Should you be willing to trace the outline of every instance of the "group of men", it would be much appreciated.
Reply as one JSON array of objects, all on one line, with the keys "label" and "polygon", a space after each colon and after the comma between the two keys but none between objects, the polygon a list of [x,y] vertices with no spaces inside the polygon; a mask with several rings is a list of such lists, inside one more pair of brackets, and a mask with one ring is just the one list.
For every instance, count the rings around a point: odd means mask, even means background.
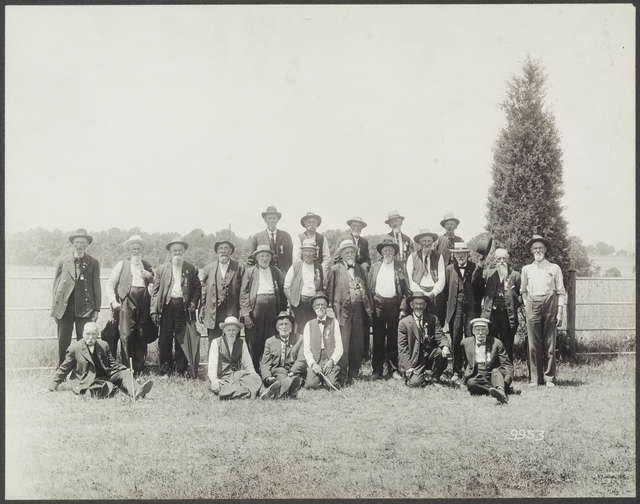
[{"label": "group of men", "polygon": [[[120,332],[122,360],[138,375],[143,369],[147,343],[158,339],[160,375],[175,372],[189,376],[189,359],[178,342],[187,325],[196,319],[205,326],[209,343],[208,374],[212,391],[223,397],[294,397],[303,383],[309,387],[339,387],[359,377],[361,364],[368,353],[370,328],[373,334],[371,357],[373,381],[383,377],[386,362],[387,375],[411,386],[442,385],[442,375],[452,360],[451,383],[464,382],[472,394],[491,394],[505,403],[513,376],[513,344],[518,324],[518,307],[524,303],[528,334],[528,361],[531,385],[555,386],[555,339],[566,297],[560,268],[544,259],[551,242],[536,234],[526,245],[535,259],[519,273],[510,269],[508,252],[501,248],[495,250],[496,267],[484,274],[487,250],[482,250],[477,264],[470,260],[467,244],[454,233],[460,222],[453,214],[446,214],[440,224],[446,231],[441,236],[424,228],[412,239],[402,232],[404,217],[397,211],[389,212],[386,222],[391,228],[376,247],[380,259],[372,264],[367,240],[360,235],[368,223],[358,216],[347,221],[350,231],[340,239],[332,264],[328,240],[317,230],[323,219],[310,211],[299,220],[305,231],[293,237],[277,227],[281,214],[273,205],[261,214],[267,228],[253,236],[246,267],[231,258],[236,248],[230,240],[220,240],[213,246],[218,258],[204,268],[201,280],[197,268],[183,259],[189,244],[178,237],[165,245],[171,259],[155,270],[141,256],[147,244],[137,234],[123,244],[130,257],[117,263],[107,283],[106,294]],[[87,323],[96,321],[101,302],[99,262],[84,252],[93,239],[83,229],[69,237],[75,249],[72,256],[59,261],[55,277],[52,315],[58,323],[60,365],[76,351],[70,343],[74,324],[79,339]]]}]

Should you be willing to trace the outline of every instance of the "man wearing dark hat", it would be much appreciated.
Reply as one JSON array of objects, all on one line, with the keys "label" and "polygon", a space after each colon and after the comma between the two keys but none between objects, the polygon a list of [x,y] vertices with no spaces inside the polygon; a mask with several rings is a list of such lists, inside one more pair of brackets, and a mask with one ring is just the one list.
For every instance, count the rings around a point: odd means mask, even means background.
[{"label": "man wearing dark hat", "polygon": [[106,296],[114,315],[114,320],[118,320],[124,363],[128,365],[131,359],[134,371],[138,373],[143,370],[147,349],[147,341],[153,341],[157,336],[157,327],[150,321],[151,285],[154,280],[154,274],[150,264],[141,259],[142,251],[148,245],[139,235],[132,235],[123,245],[124,250],[129,253],[130,258],[119,261],[114,267],[106,284],[105,290]]},{"label": "man wearing dark hat", "polygon": [[271,335],[271,322],[280,312],[286,310],[287,302],[283,289],[282,273],[278,268],[271,264],[274,253],[268,245],[259,245],[253,255],[256,264],[246,269],[242,279],[240,294],[240,316],[244,319],[245,333],[255,369],[259,369],[266,339]]},{"label": "man wearing dark hat", "polygon": [[522,268],[522,279],[521,290],[525,308],[528,336],[528,350],[530,381],[530,386],[543,385],[550,387],[555,387],[555,379],[556,367],[555,350],[557,329],[561,324],[566,300],[566,292],[564,287],[562,271],[558,265],[550,262],[545,257],[547,252],[551,247],[550,241],[538,235],[534,235],[526,244],[525,248],[531,251],[534,256],[534,262]]},{"label": "man wearing dark hat", "polygon": [[54,278],[52,308],[50,314],[57,322],[59,365],[63,363],[67,349],[71,342],[74,324],[76,332],[76,339],[81,340],[85,323],[97,321],[101,305],[100,265],[98,260],[85,253],[86,248],[92,243],[93,239],[84,229],[79,229],[76,233],[69,237],[69,241],[73,244],[74,250],[73,254],[58,261]]},{"label": "man wearing dark hat", "polygon": [[371,320],[373,303],[364,269],[355,262],[356,246],[351,240],[343,240],[335,253],[342,257],[342,262],[333,266],[329,271],[327,283],[327,294],[330,306],[334,309],[336,319],[339,323],[344,351],[341,362],[337,364],[341,367],[341,379],[348,377],[355,380],[358,376],[364,351],[364,337],[368,332],[367,315]]},{"label": "man wearing dark hat", "polygon": [[399,211],[393,210],[388,213],[388,219],[384,222],[389,225],[392,231],[387,235],[399,246],[398,259],[405,264],[413,249],[412,242],[408,235],[403,234],[401,230],[403,221],[404,221],[405,217],[400,215]]},{"label": "man wearing dark hat", "polygon": [[265,386],[270,386],[277,381],[280,385],[280,396],[295,398],[302,383],[300,372],[294,373],[293,367],[298,358],[303,342],[303,337],[299,334],[293,332],[293,328],[296,322],[295,318],[282,311],[271,323],[277,334],[267,339],[260,366],[260,372]]},{"label": "man wearing dark hat", "polygon": [[[450,343],[449,339],[442,329],[437,318],[426,312],[428,304],[432,302],[431,298],[420,290],[408,296],[407,301],[412,310],[411,314],[400,321],[398,331],[398,361],[400,373],[404,376],[406,385],[412,387],[423,387],[430,381],[436,387],[442,387],[440,378],[448,364],[447,358],[450,353]],[[430,378],[426,373],[431,370]]]},{"label": "man wearing dark hat", "polygon": [[475,318],[471,322],[474,337],[467,337],[462,341],[464,374],[463,382],[472,395],[484,395],[488,394],[497,399],[499,403],[506,404],[508,400],[506,389],[511,383],[513,379],[513,366],[501,341],[488,336],[490,321],[485,318]]},{"label": "man wearing dark hat", "polygon": [[485,294],[483,299],[481,317],[488,319],[496,330],[498,337],[504,345],[510,360],[513,362],[513,350],[514,338],[519,324],[517,309],[519,305],[521,274],[509,268],[509,255],[506,249],[499,248],[495,250],[496,268],[488,270],[485,285]]},{"label": "man wearing dark hat", "polygon": [[291,306],[297,325],[297,330],[302,331],[307,322],[315,317],[315,312],[311,306],[310,299],[318,293],[322,292],[324,283],[324,276],[322,266],[314,262],[318,249],[314,242],[309,239],[305,239],[301,248],[303,260],[294,263],[285,276],[284,285],[284,292]]},{"label": "man wearing dark hat", "polygon": [[241,281],[245,270],[237,261],[230,259],[235,250],[234,244],[228,240],[221,240],[214,243],[214,250],[218,258],[203,269],[201,304],[198,316],[200,322],[206,326],[210,350],[213,339],[218,337],[223,333],[219,326],[220,321],[224,321],[228,316],[239,317],[240,309],[240,297]]},{"label": "man wearing dark hat", "polygon": [[429,229],[423,229],[414,237],[414,241],[420,246],[420,250],[412,253],[407,260],[407,271],[410,275],[410,288],[412,292],[422,291],[429,296],[432,302],[427,309],[430,314],[437,316],[436,301],[438,295],[444,290],[445,282],[445,265],[442,256],[432,248],[432,244],[438,237],[436,233],[432,233]]},{"label": "man wearing dark hat", "polygon": [[398,326],[400,315],[400,307],[403,300],[410,294],[407,271],[404,264],[396,258],[399,247],[388,235],[377,246],[377,250],[380,255],[380,260],[372,265],[368,280],[373,299],[373,333],[372,380],[381,379],[383,372],[383,363],[387,362],[388,375],[397,379],[403,379],[398,372]]},{"label": "man wearing dark hat", "polygon": [[171,258],[170,262],[166,262],[157,268],[151,304],[151,317],[155,324],[160,328],[158,341],[160,374],[172,373],[174,366],[178,373],[183,374],[187,372],[189,364],[188,359],[177,340],[175,346],[175,360],[172,354],[172,346],[176,336],[185,329],[187,317],[193,318],[201,298],[201,284],[196,267],[184,260],[184,255],[189,245],[178,236],[166,245]]},{"label": "man wearing dark hat", "polygon": [[288,271],[292,264],[293,260],[293,242],[290,234],[284,230],[277,229],[277,225],[282,216],[277,210],[275,206],[270,206],[262,213],[262,217],[267,225],[267,229],[258,233],[251,238],[251,246],[250,255],[247,261],[247,266],[253,266],[255,263],[253,259],[253,254],[259,245],[268,245],[274,253],[274,265],[280,269],[284,274]]},{"label": "man wearing dark hat", "polygon": [[306,228],[306,231],[296,236],[293,241],[293,261],[294,263],[302,260],[302,245],[305,239],[310,239],[318,246],[318,251],[316,255],[315,262],[322,265],[323,271],[326,277],[331,259],[330,250],[328,240],[321,234],[316,231],[322,222],[322,218],[313,212],[309,212],[301,218],[301,225]]}]

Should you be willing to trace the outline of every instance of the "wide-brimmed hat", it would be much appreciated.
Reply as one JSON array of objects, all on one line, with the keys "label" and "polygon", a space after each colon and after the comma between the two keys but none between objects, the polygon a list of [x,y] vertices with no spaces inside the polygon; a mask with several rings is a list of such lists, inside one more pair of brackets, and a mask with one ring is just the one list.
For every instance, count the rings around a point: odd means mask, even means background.
[{"label": "wide-brimmed hat", "polygon": [[470,250],[468,247],[466,242],[455,242],[453,248],[449,250],[451,253],[460,252],[470,252]]},{"label": "wide-brimmed hat", "polygon": [[272,320],[271,324],[274,330],[278,321],[286,318],[287,319],[291,322],[292,326],[294,326],[296,320],[294,316],[289,314],[285,311],[281,311],[278,316],[274,317]]},{"label": "wide-brimmed hat", "polygon": [[310,218],[316,218],[318,222],[318,228],[322,222],[322,218],[318,215],[312,212],[308,212],[307,214],[302,217],[300,221],[302,226],[305,227],[305,221]]},{"label": "wide-brimmed hat", "polygon": [[318,252],[319,248],[313,239],[306,238],[303,242],[301,246],[301,250],[306,249],[312,249]]},{"label": "wide-brimmed hat", "polygon": [[258,253],[262,252],[266,252],[270,253],[273,258],[274,254],[274,253],[268,245],[260,244],[262,245],[258,245],[257,249],[250,255],[255,259]]},{"label": "wide-brimmed hat", "polygon": [[393,210],[388,213],[388,217],[386,221],[384,222],[388,225],[390,221],[395,218],[400,218],[403,222],[405,218],[405,217],[400,215],[400,214],[397,210]]},{"label": "wide-brimmed hat", "polygon": [[275,206],[268,206],[266,210],[266,211],[261,213],[263,220],[268,214],[273,214],[277,215],[279,219],[282,217],[282,213],[278,212]]},{"label": "wide-brimmed hat", "polygon": [[361,217],[357,216],[352,217],[354,218],[348,220],[347,223],[348,227],[352,225],[352,223],[357,222],[361,224],[362,228],[363,228],[367,227],[367,223],[363,221]]},{"label": "wide-brimmed hat", "polygon": [[397,254],[399,253],[399,245],[394,242],[390,237],[385,237],[376,247],[377,250],[379,254],[382,254],[382,249],[385,247],[390,246],[394,249],[394,253]]},{"label": "wide-brimmed hat", "polygon": [[431,299],[428,295],[423,292],[421,290],[413,292],[413,290],[406,300],[406,303],[410,305],[411,302],[415,299],[422,299],[426,301],[427,302],[427,306],[432,303]]},{"label": "wide-brimmed hat", "polygon": [[344,250],[348,248],[352,248],[356,250],[357,253],[358,247],[352,240],[346,239],[340,243],[339,247],[336,251],[336,255],[339,256]]},{"label": "wide-brimmed hat", "polygon": [[490,253],[493,241],[493,238],[490,236],[486,236],[478,239],[476,246],[476,250],[478,254],[480,254],[484,258]]},{"label": "wide-brimmed hat", "polygon": [[235,250],[235,246],[231,241],[227,240],[222,240],[214,243],[214,252],[217,253],[218,251],[219,246],[223,244],[227,244],[230,246],[231,250],[231,254],[233,254]]},{"label": "wide-brimmed hat", "polygon": [[326,300],[327,304],[330,302],[328,296],[321,292],[319,292],[310,298],[309,302],[312,307],[315,300],[321,298]]},{"label": "wide-brimmed hat", "polygon": [[444,227],[444,225],[447,221],[451,220],[455,221],[458,226],[460,224],[460,220],[453,216],[455,215],[451,213],[446,213],[440,223],[441,226]]},{"label": "wide-brimmed hat", "polygon": [[475,318],[470,321],[470,326],[473,327],[476,325],[486,325],[488,328],[491,323],[489,319],[481,317],[477,318]]},{"label": "wide-brimmed hat", "polygon": [[425,236],[431,236],[434,242],[438,239],[438,235],[427,228],[423,228],[425,229],[421,229],[419,233],[413,238],[416,243],[420,243],[421,238]]},{"label": "wide-brimmed hat", "polygon": [[176,244],[182,244],[184,247],[186,251],[189,247],[188,243],[183,240],[180,236],[176,236],[170,242],[166,244],[165,248],[168,250],[170,249],[171,245]]},{"label": "wide-brimmed hat", "polygon": [[243,327],[243,323],[239,322],[237,318],[233,316],[228,316],[230,317],[226,317],[225,321],[223,323],[219,323],[219,328],[223,331],[225,327],[229,325],[234,325],[238,327],[239,330]]},{"label": "wide-brimmed hat", "polygon": [[537,234],[534,234],[532,238],[526,242],[525,247],[526,250],[530,252],[531,248],[532,245],[536,242],[542,242],[546,247],[548,251],[551,247],[551,245],[550,241]]},{"label": "wide-brimmed hat", "polygon": [[69,237],[69,241],[72,242],[76,238],[83,238],[87,239],[89,245],[93,242],[93,237],[87,234],[87,230],[80,228],[76,231],[77,232]]},{"label": "wide-brimmed hat", "polygon": [[147,242],[142,239],[140,235],[132,235],[128,240],[124,242],[123,246],[124,250],[128,250],[128,248],[131,244],[136,243],[140,244],[141,246],[146,248],[147,246]]}]

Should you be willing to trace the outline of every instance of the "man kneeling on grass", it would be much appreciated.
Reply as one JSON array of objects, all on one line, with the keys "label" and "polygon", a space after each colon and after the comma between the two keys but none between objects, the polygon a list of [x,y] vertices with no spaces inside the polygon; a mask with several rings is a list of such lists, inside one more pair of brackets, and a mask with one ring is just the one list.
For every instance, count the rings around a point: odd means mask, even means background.
[{"label": "man kneeling on grass", "polygon": [[261,378],[255,371],[250,353],[246,341],[238,336],[243,325],[235,317],[231,316],[226,318],[224,322],[218,325],[223,332],[223,335],[213,340],[209,352],[208,374],[210,382],[210,388],[212,392],[218,395],[220,399],[236,399],[255,398],[259,395],[262,399],[276,399],[279,395],[281,384],[277,381],[267,388],[263,389]]},{"label": "man kneeling on grass", "polygon": [[79,384],[73,387],[73,392],[77,394],[84,394],[88,391],[92,397],[108,397],[113,393],[114,385],[121,387],[131,396],[138,398],[144,397],[151,389],[153,385],[153,381],[148,381],[141,385],[133,378],[132,370],[121,364],[117,363],[111,354],[107,343],[98,338],[100,333],[97,324],[89,321],[84,327],[82,339],[73,343],[68,347],[64,361],[57,369],[47,388],[40,390],[41,393],[54,391],[65,379],[71,371],[75,371],[75,375],[79,380]]},{"label": "man kneeling on grass", "polygon": [[513,367],[505,348],[501,341],[488,335],[490,321],[485,318],[476,318],[470,322],[474,336],[463,339],[461,343],[463,354],[464,377],[463,381],[472,395],[484,395],[488,394],[497,399],[499,403],[507,404],[508,400],[505,388],[509,386],[513,378]]}]

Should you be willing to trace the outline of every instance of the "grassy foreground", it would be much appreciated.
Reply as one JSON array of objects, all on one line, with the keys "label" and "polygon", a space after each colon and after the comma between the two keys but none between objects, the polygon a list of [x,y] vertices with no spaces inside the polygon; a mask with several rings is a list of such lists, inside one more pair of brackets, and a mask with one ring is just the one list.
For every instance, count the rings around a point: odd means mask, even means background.
[{"label": "grassy foreground", "polygon": [[[39,395],[34,392],[44,386],[50,374],[41,372],[8,374],[6,381],[6,499],[328,498],[551,497],[635,497],[635,360],[629,356],[609,361],[597,361],[578,366],[560,365],[558,388],[529,388],[519,377],[522,395],[512,397],[508,406],[497,406],[494,399],[472,397],[463,389],[408,389],[396,381],[358,382],[343,390],[349,401],[327,391],[302,391],[297,400],[222,402],[208,392],[206,382],[172,377],[158,379],[148,398],[134,404],[126,401],[122,392],[107,401],[76,397],[64,383],[56,393]],[[531,439],[511,440],[513,429],[545,431]],[[520,363],[517,376],[525,374]]]}]

